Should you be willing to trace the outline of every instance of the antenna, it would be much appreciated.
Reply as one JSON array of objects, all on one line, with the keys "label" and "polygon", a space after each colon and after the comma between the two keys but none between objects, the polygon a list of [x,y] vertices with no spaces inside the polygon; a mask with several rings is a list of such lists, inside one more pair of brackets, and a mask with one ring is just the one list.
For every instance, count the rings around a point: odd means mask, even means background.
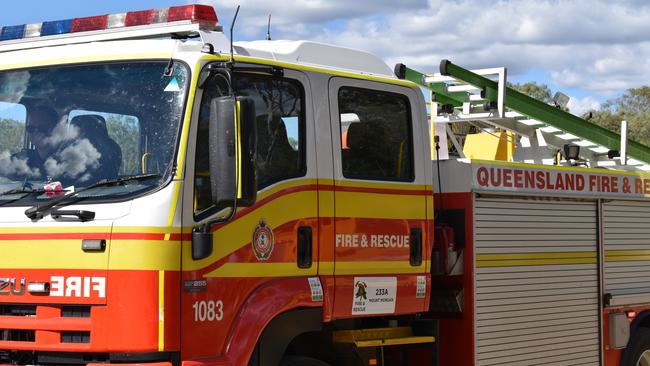
[{"label": "antenna", "polygon": [[231,65],[234,61],[233,41],[233,31],[236,20],[240,9],[240,5],[238,5],[230,28],[230,61]]},{"label": "antenna", "polygon": [[271,22],[271,14],[269,14],[268,20],[268,24],[267,31],[266,40],[271,40],[270,30]]}]

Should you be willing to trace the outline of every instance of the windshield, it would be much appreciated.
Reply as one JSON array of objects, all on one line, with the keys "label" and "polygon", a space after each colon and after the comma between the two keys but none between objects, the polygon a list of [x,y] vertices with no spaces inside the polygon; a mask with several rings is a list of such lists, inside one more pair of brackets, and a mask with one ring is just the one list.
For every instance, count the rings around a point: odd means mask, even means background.
[{"label": "windshield", "polygon": [[[156,174],[161,178],[138,181],[137,183],[88,191],[88,197],[106,199],[138,193],[158,186],[171,174],[178,132],[182,115],[188,75],[186,67],[179,63],[174,64],[171,74],[167,73],[168,61],[150,61],[42,68],[0,72],[0,204],[28,205],[86,187],[102,180],[145,174]],[[38,194],[16,193],[1,195],[5,191],[25,189],[46,189],[48,193]]]}]

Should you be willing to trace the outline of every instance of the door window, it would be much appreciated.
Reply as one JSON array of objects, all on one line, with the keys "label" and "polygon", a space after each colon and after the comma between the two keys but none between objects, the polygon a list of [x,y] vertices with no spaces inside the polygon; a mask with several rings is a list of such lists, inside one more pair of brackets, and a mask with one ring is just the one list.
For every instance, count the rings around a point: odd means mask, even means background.
[{"label": "door window", "polygon": [[339,90],[338,97],[340,118],[343,177],[370,180],[407,181],[413,181],[413,156],[410,107],[407,97],[399,94],[359,88],[344,87]]},{"label": "door window", "polygon": [[[259,190],[283,180],[304,176],[306,172],[305,153],[304,91],[300,83],[294,80],[257,74],[238,74],[233,79],[236,94],[253,98],[256,112],[257,142],[256,170]],[[198,218],[206,216],[212,206],[210,185],[208,143],[210,99],[227,93],[227,87],[220,76],[206,82],[199,118],[195,167],[195,212]]]}]

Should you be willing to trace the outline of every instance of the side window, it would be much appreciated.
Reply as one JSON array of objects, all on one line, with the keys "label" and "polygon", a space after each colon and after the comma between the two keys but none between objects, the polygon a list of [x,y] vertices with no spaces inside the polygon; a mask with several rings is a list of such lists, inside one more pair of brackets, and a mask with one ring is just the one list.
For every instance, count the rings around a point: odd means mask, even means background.
[{"label": "side window", "polygon": [[[304,90],[299,82],[288,79],[257,74],[237,74],[233,79],[236,94],[253,98],[256,112],[257,134],[257,146],[256,169],[259,190],[281,181],[302,176],[306,173],[305,146]],[[208,152],[209,108],[210,99],[226,93],[227,88],[220,77],[207,82],[200,109],[195,164],[195,212],[199,218],[202,212],[211,208],[211,197]]]},{"label": "side window", "polygon": [[345,87],[339,89],[338,98],[340,117],[343,177],[350,178],[372,180],[413,181],[413,149],[411,120],[409,100],[406,96],[398,94],[359,88]]},{"label": "side window", "polygon": [[10,156],[19,152],[24,147],[25,133],[26,109],[24,105],[5,102],[0,102],[0,131],[4,131],[0,136],[0,156],[5,155],[7,160]]},{"label": "side window", "polygon": [[[142,157],[140,153],[140,124],[138,118],[134,116],[103,112],[80,110],[71,110],[68,115],[68,123],[78,128],[82,137],[86,129],[91,136],[105,136],[101,143],[109,144],[113,145],[112,150],[118,155],[119,161],[115,163],[119,165],[118,175],[129,175],[142,173],[141,161],[145,161],[146,165],[147,156]],[[94,119],[85,118],[81,116],[92,116]]]}]

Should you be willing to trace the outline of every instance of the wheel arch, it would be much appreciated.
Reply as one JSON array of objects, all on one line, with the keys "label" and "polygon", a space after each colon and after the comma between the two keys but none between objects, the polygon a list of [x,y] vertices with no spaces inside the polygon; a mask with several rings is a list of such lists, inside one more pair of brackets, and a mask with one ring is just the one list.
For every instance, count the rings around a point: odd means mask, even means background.
[{"label": "wheel arch", "polygon": [[225,350],[225,357],[230,360],[232,365],[247,365],[263,334],[268,329],[274,330],[281,326],[287,326],[288,322],[305,322],[280,334],[285,338],[290,337],[285,346],[289,344],[293,338],[301,333],[313,330],[317,323],[319,331],[322,323],[322,311],[323,301],[312,301],[310,286],[306,277],[286,278],[269,281],[254,291],[249,297],[232,325]]},{"label": "wheel arch", "polygon": [[634,319],[630,325],[630,338],[632,338],[638,329],[639,327],[643,327],[650,328],[650,310],[646,310],[637,314],[637,315]]},{"label": "wheel arch", "polygon": [[322,331],[322,308],[297,308],[285,312],[277,316],[271,320],[262,333],[256,346],[255,352],[251,358],[248,366],[275,366],[279,365],[290,343],[295,339],[301,335],[310,332]]}]

